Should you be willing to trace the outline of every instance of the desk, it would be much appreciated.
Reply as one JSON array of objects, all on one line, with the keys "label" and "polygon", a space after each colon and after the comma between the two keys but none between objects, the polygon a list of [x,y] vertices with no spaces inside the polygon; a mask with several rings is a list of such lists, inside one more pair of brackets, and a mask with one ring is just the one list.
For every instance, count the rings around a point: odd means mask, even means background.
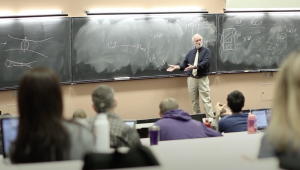
[{"label": "desk", "polygon": [[243,135],[243,137],[239,136],[223,137],[204,138],[196,139],[179,140],[167,141],[161,141],[159,145],[150,147],[162,165],[163,169],[209,169],[248,169],[248,167],[258,167],[255,169],[277,169],[277,160],[273,158],[268,160],[266,164],[265,160],[262,161],[257,159],[258,150],[260,145],[262,134],[256,134],[252,135]]},{"label": "desk", "polygon": [[155,123],[144,123],[140,124],[136,124],[136,129],[147,128],[153,125]]},{"label": "desk", "polygon": [[[257,158],[258,151],[260,146],[260,143],[263,133],[254,134],[248,135],[247,132],[241,132],[237,133],[227,134],[222,137],[201,138],[181,140],[163,141],[159,142],[159,145],[154,146],[150,146],[150,148],[160,163],[161,167],[132,168],[130,169],[141,170],[192,170],[196,169],[213,170],[241,170],[239,169],[248,170],[258,170],[262,169],[271,170],[276,170],[278,166],[278,161],[274,158],[259,160]],[[65,161],[67,162],[20,165],[13,165],[9,166],[5,165],[0,165],[0,170],[29,170],[52,169],[59,170],[72,169],[79,170],[82,166],[82,161]],[[141,139],[144,140],[149,142],[149,139]]]},{"label": "desk", "polygon": [[[242,132],[226,133],[222,133],[223,137],[236,137],[234,138],[244,137],[250,135],[263,135],[263,132],[260,132],[256,134],[248,134],[247,130]],[[150,139],[148,138],[141,138],[140,140],[142,144],[146,146],[150,146]],[[162,142],[171,142],[169,141],[159,141]]]},{"label": "desk", "polygon": [[78,160],[72,161],[67,161],[47,163],[37,163],[29,164],[11,165],[7,165],[3,163],[3,160],[1,160],[0,163],[0,169],[3,170],[81,170],[83,165],[83,161]]}]

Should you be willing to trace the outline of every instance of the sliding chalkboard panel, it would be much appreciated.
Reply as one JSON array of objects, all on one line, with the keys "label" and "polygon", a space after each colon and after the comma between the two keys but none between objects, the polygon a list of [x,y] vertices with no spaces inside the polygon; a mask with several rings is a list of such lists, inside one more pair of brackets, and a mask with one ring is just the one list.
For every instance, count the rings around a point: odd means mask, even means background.
[{"label": "sliding chalkboard panel", "polygon": [[132,79],[155,78],[163,77],[184,76],[185,72],[176,71],[171,73],[166,71],[168,64],[175,64],[182,63],[188,51],[195,47],[192,42],[192,36],[197,33],[203,35],[204,41],[204,46],[211,48],[212,56],[210,72],[216,72],[216,46],[217,40],[216,15],[179,13],[181,14],[164,14],[106,15],[94,17],[80,18],[72,18],[72,25],[73,29],[72,36],[72,46],[73,81],[76,83],[85,82],[110,81],[123,79],[119,77],[124,77]]},{"label": "sliding chalkboard panel", "polygon": [[277,70],[282,62],[290,52],[300,49],[300,13],[234,13],[232,14],[225,14],[217,16],[219,25],[218,29],[219,33],[219,40],[218,45],[219,47],[218,72],[241,72],[254,71],[273,70]]},{"label": "sliding chalkboard panel", "polygon": [[39,66],[49,67],[55,71],[63,84],[71,83],[71,49],[71,18],[24,18],[22,19],[0,19],[0,90],[13,89],[17,87],[21,76],[26,70]]}]

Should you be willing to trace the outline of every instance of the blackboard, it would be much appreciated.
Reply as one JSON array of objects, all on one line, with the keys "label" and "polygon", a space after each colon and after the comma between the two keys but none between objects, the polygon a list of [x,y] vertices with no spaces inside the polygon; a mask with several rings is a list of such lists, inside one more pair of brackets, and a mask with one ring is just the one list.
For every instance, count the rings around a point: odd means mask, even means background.
[{"label": "blackboard", "polygon": [[182,63],[188,51],[194,48],[192,41],[192,36],[197,33],[203,35],[204,45],[210,49],[212,54],[210,73],[216,73],[217,45],[217,29],[216,25],[217,19],[217,15],[203,14],[197,13],[195,14],[181,13],[179,14],[145,14],[111,15],[105,15],[94,17],[72,18],[72,59],[73,79],[74,83],[100,81],[109,81],[118,80],[125,78],[135,79],[180,76],[184,76],[185,72],[176,71],[171,73],[166,71],[168,64],[175,64]]},{"label": "blackboard", "polygon": [[0,19],[0,90],[13,89],[17,87],[21,76],[27,69],[31,69],[38,66],[44,66],[53,69],[59,77],[62,84],[71,83],[72,79],[71,68],[71,18],[23,18],[21,19]]},{"label": "blackboard", "polygon": [[260,71],[277,70],[284,59],[293,51],[300,49],[300,13],[234,13],[230,14],[220,14],[218,17],[218,32],[219,36],[218,49],[218,72],[237,72]]}]

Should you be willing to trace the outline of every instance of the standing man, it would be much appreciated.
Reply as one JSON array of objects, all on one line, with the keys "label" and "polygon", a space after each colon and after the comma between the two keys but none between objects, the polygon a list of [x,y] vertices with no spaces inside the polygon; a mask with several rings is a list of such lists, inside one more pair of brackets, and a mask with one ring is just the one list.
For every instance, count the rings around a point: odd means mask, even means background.
[{"label": "standing man", "polygon": [[192,101],[193,109],[195,113],[201,113],[199,105],[199,94],[201,97],[207,117],[214,117],[212,107],[210,96],[210,91],[208,75],[209,71],[210,63],[211,53],[210,49],[202,46],[202,41],[203,39],[201,35],[195,34],[192,38],[195,48],[190,51],[186,56],[185,59],[181,65],[169,65],[169,68],[166,70],[171,72],[175,70],[188,71],[188,80],[187,78],[188,89]]}]

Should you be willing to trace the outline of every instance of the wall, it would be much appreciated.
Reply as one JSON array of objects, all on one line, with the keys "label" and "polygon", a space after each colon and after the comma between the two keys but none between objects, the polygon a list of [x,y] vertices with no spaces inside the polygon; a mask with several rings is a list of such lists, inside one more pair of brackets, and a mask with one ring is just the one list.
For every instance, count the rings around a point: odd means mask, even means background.
[{"label": "wall", "polygon": [[11,11],[15,13],[26,10],[45,10],[54,9],[61,10],[69,14],[70,17],[86,16],[84,13],[85,10],[103,8],[143,8],[148,10],[153,8],[174,7],[191,7],[191,6],[204,8],[208,10],[209,12],[214,13],[221,13],[223,8],[223,4],[226,0],[209,0],[211,1],[203,0],[187,0],[183,1],[179,0],[153,0],[149,1],[133,0],[128,0],[124,1],[120,0],[112,0],[108,1],[102,0],[42,0],[44,1],[36,0],[24,0],[20,1],[16,0],[12,0],[8,1],[1,1],[0,11]]},{"label": "wall", "polygon": [[226,8],[300,8],[300,1],[298,0],[286,0],[282,1],[276,0],[227,0],[226,3]]},{"label": "wall", "polygon": [[[115,89],[119,102],[116,112],[124,119],[142,119],[158,117],[158,105],[161,100],[167,97],[172,97],[178,100],[180,107],[192,114],[192,109],[186,83],[186,78],[182,77],[176,78],[154,79],[143,80],[123,81],[104,83],[111,86]],[[58,9],[68,13],[70,17],[81,16],[85,16],[83,12],[85,10],[99,8],[127,7],[134,8],[142,8],[149,9],[157,7],[182,7],[193,6],[205,8],[212,13],[222,13],[225,0],[213,0],[209,1],[203,0],[197,0],[175,1],[167,0],[163,1],[159,0],[146,1],[132,0],[123,1],[113,0],[109,1],[81,0],[46,0],[42,1],[34,0],[24,0],[22,1],[7,1],[1,2],[0,11],[12,11],[16,13],[24,10],[45,9]],[[211,97],[214,106],[218,100],[225,104],[227,94],[233,90],[237,89],[243,92],[246,98],[245,109],[254,108],[270,107],[273,88],[274,78],[263,78],[263,73],[248,73],[246,74],[235,74],[213,75],[209,76],[211,91]],[[92,104],[90,95],[92,91],[99,83],[92,84],[70,85],[62,86],[65,107],[64,114],[66,118],[70,118],[75,109],[80,108],[85,109],[90,117],[95,114],[91,106]],[[4,91],[0,93],[0,109],[4,112],[17,113],[16,105],[16,99],[13,95],[13,91]]]}]

